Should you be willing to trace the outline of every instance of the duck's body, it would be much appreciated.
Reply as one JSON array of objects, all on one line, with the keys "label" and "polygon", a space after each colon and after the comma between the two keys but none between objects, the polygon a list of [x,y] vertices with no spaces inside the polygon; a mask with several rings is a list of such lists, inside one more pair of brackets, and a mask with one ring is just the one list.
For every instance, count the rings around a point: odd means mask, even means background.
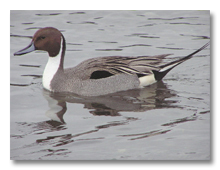
[{"label": "duck's body", "polygon": [[15,53],[15,55],[20,55],[28,53],[35,50],[43,50],[48,52],[49,58],[43,74],[43,87],[49,91],[58,92],[71,92],[79,95],[90,96],[102,95],[132,89],[145,87],[161,80],[171,69],[190,58],[195,54],[207,47],[208,43],[193,53],[178,60],[168,63],[163,62],[163,59],[170,54],[168,54],[153,56],[125,57],[116,56],[93,58],[85,61],[75,67],[66,69],[63,68],[63,64],[66,47],[64,36],[57,29],[50,27],[40,29],[36,32],[30,45],[24,49]]}]

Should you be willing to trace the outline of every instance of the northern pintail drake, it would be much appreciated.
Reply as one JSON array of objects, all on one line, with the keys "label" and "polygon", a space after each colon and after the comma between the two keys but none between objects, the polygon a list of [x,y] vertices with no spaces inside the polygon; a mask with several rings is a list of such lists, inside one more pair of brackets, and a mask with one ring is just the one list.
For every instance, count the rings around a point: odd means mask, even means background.
[{"label": "northern pintail drake", "polygon": [[204,46],[192,53],[180,59],[167,63],[162,60],[170,54],[165,54],[153,56],[124,57],[119,56],[101,57],[89,59],[72,68],[64,69],[63,65],[66,46],[65,39],[61,32],[57,29],[52,27],[40,28],[36,33],[35,33],[31,42],[27,47],[13,54],[16,55],[22,55],[37,50],[47,51],[49,55],[49,58],[43,74],[43,87],[48,90],[54,92],[68,92],[86,96],[95,96],[133,89],[142,88],[161,80],[170,70],[185,61],[189,59],[195,54],[207,47],[209,43],[205,44]]}]

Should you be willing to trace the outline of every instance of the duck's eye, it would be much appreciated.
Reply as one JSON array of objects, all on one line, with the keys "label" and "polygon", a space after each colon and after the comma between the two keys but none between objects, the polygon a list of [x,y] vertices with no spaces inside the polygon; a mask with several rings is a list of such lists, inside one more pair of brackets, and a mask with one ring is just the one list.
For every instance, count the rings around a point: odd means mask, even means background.
[{"label": "duck's eye", "polygon": [[46,38],[43,36],[39,38],[44,39]]}]

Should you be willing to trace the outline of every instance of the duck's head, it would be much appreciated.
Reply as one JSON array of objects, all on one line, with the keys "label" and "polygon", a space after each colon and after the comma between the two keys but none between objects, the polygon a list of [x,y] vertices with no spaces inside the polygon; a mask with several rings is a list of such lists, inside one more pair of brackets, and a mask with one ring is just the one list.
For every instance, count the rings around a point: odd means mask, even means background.
[{"label": "duck's head", "polygon": [[38,30],[34,35],[30,44],[25,48],[13,54],[16,55],[21,55],[32,52],[32,51],[36,50],[40,50],[47,51],[50,57],[52,57],[57,56],[60,50],[61,44],[61,38],[63,38],[62,34],[61,33],[58,29],[51,27],[46,27]]}]

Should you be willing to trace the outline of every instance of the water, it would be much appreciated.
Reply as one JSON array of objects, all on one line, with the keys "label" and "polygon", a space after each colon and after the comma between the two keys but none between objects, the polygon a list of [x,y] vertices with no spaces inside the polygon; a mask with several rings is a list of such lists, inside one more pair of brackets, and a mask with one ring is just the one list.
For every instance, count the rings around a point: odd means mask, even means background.
[{"label": "water", "polygon": [[209,11],[11,11],[11,34],[10,38],[11,48],[10,54],[11,68],[11,160],[209,160],[211,155],[210,150],[210,56],[209,47],[174,69],[165,77],[163,81],[141,90],[132,90],[111,95],[95,97],[83,97],[66,94],[55,95],[43,90],[41,81],[43,71],[47,61],[47,53],[38,51],[22,56],[13,56],[13,53],[27,46],[30,42],[33,35],[39,28],[49,26],[55,27],[62,31],[66,39],[67,49],[65,60],[65,67],[72,67],[84,60],[95,57],[116,55],[129,56],[154,55],[172,53],[171,59],[177,57],[184,56],[199,48],[210,40],[210,18]]}]

